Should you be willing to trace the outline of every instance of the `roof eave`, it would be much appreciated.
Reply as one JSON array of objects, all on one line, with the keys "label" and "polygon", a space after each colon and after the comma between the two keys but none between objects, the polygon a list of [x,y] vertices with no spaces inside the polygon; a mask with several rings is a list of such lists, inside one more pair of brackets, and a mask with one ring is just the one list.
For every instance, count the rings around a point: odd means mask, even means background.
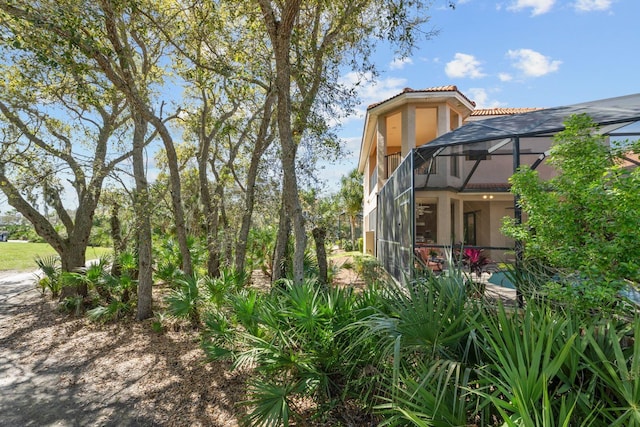
[{"label": "roof eave", "polygon": [[463,107],[463,116],[468,117],[475,108],[474,104],[467,98],[457,90],[450,91],[423,91],[405,92],[371,107],[367,109],[367,114],[375,115],[377,116],[396,109],[401,106],[413,101],[420,101],[439,100],[451,103],[451,99],[455,99],[457,102],[455,106],[459,108]]}]

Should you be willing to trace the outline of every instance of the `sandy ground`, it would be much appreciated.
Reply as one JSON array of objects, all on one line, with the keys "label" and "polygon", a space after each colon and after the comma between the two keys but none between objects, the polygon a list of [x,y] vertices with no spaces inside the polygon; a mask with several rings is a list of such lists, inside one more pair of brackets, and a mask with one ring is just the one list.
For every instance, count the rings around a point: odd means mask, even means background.
[{"label": "sandy ground", "polygon": [[[34,288],[34,273],[6,272],[0,272],[0,426],[237,426],[244,409],[236,404],[245,398],[245,373],[230,370],[230,365],[223,363],[205,363],[197,333],[187,328],[158,334],[151,329],[151,320],[143,322],[125,321],[114,324],[99,324],[56,311],[56,303]],[[337,285],[361,287],[363,282],[352,270],[342,269],[336,278]],[[511,291],[488,284],[486,293],[502,299],[512,299]],[[339,266],[348,259],[337,258],[333,262]]]},{"label": "sandy ground", "polygon": [[199,348],[197,334],[191,331],[156,333],[151,330],[151,321],[98,325],[83,319],[56,312],[54,303],[34,289],[32,273],[9,274],[3,271],[0,275],[0,426],[237,426],[240,413],[235,404],[244,398],[244,379],[241,373],[231,372],[227,364],[203,363],[203,353]]}]

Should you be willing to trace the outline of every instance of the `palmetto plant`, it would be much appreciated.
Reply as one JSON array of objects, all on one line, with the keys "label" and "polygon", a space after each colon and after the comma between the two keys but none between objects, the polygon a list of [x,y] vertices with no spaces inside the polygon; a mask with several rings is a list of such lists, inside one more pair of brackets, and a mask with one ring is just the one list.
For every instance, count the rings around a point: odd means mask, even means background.
[{"label": "palmetto plant", "polygon": [[[229,268],[222,268],[220,272],[220,276],[215,278],[200,275],[196,272],[190,276],[181,275],[173,281],[175,288],[165,299],[168,305],[167,313],[176,317],[188,319],[194,328],[199,328],[201,324],[202,312],[208,309],[214,312],[236,294],[242,290],[248,279],[247,272],[239,272]],[[208,320],[214,322],[214,317]]]},{"label": "palmetto plant", "polygon": [[477,399],[469,398],[466,388],[473,379],[473,362],[477,356],[471,322],[479,313],[468,304],[464,275],[453,271],[449,277],[419,276],[414,280],[406,280],[404,284],[388,283],[381,292],[380,304],[372,314],[351,325],[348,329],[359,330],[358,339],[353,341],[351,350],[355,355],[366,354],[367,350],[376,356],[372,362],[380,375],[381,387],[376,391],[381,403],[376,407],[386,418],[384,425],[404,425],[411,423],[418,425],[464,425],[468,415],[476,405]]},{"label": "palmetto plant", "polygon": [[261,228],[252,228],[249,233],[247,245],[247,264],[250,269],[259,268],[266,274],[272,271],[272,256],[276,239],[276,229],[271,227],[263,227]]},{"label": "palmetto plant", "polygon": [[199,328],[200,324],[200,315],[202,300],[200,289],[202,278],[195,273],[190,276],[183,276],[175,281],[177,287],[165,298],[168,305],[167,312],[175,317],[188,319],[194,328]]},{"label": "palmetto plant", "polygon": [[595,392],[596,397],[602,401],[603,406],[599,412],[601,425],[620,426],[640,426],[640,318],[636,317],[629,328],[616,325],[615,321],[607,321],[604,325],[592,326],[585,334],[590,346],[589,355],[582,353],[588,361],[588,366],[597,381]]},{"label": "palmetto plant", "polygon": [[337,332],[353,321],[357,313],[357,296],[349,289],[324,289],[313,280],[308,279],[300,286],[286,280],[266,295],[253,290],[241,290],[229,299],[224,316],[219,312],[207,316],[203,333],[203,348],[211,358],[232,357],[237,367],[246,366],[255,367],[256,376],[250,381],[249,398],[246,403],[250,409],[245,421],[253,425],[287,425],[291,420],[302,417],[300,410],[292,403],[303,397],[312,398],[317,405],[317,412],[324,412],[341,400],[345,392],[349,361],[345,349],[349,344],[346,336],[338,336]]},{"label": "palmetto plant", "polygon": [[154,246],[154,257],[156,260],[156,264],[155,274],[156,278],[161,280],[166,283],[172,284],[183,275],[183,274],[180,268],[181,262],[181,258],[177,242],[173,238],[168,238]]},{"label": "palmetto plant", "polygon": [[554,312],[548,305],[530,302],[522,311],[510,311],[501,306],[494,312],[485,312],[477,321],[477,331],[486,351],[487,363],[481,371],[480,384],[485,386],[471,390],[492,404],[491,412],[497,411],[506,426],[545,426],[592,425],[595,407],[589,397],[590,383],[581,354],[587,344],[582,331],[575,321],[562,313]]},{"label": "palmetto plant", "polygon": [[37,257],[34,261],[38,267],[43,272],[44,277],[36,276],[37,284],[41,289],[43,296],[46,290],[51,291],[52,298],[57,298],[61,290],[62,285],[60,278],[62,272],[60,258],[57,256],[50,256],[46,257]]},{"label": "palmetto plant", "polygon": [[380,405],[376,408],[387,417],[381,425],[387,426],[404,426],[410,423],[415,426],[446,427],[467,425],[469,415],[476,409],[479,399],[471,399],[467,389],[473,386],[474,377],[473,370],[460,361],[438,359],[426,361],[421,361],[410,369],[406,368],[399,374],[399,382],[402,386],[389,384],[393,389],[391,396],[383,399],[387,402]]},{"label": "palmetto plant", "polygon": [[242,289],[249,279],[249,274],[245,271],[238,271],[229,267],[222,267],[219,276],[214,278],[207,276],[203,277],[202,283],[204,286],[206,293],[206,299],[217,307],[224,303],[229,296]]},{"label": "palmetto plant", "polygon": [[122,252],[118,258],[120,265],[120,276],[114,276],[109,272],[112,259],[108,256],[104,256],[86,267],[73,272],[63,273],[62,282],[67,285],[72,286],[86,285],[87,289],[91,291],[94,298],[89,303],[95,306],[87,311],[89,318],[93,320],[106,321],[119,319],[131,311],[132,306],[131,295],[135,293],[136,282],[131,275],[137,266],[134,256],[128,252]]}]

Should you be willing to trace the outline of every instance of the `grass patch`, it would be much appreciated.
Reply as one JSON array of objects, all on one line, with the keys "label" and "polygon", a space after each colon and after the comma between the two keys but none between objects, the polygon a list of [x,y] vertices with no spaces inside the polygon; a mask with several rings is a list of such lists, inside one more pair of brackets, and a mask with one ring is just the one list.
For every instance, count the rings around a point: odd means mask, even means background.
[{"label": "grass patch", "polygon": [[[57,255],[55,251],[49,244],[43,243],[2,242],[0,244],[0,271],[14,270],[21,271],[28,271],[37,269],[34,259],[37,257],[43,257]],[[99,258],[102,255],[107,254],[111,252],[111,248],[89,247],[86,252],[86,260]]]}]

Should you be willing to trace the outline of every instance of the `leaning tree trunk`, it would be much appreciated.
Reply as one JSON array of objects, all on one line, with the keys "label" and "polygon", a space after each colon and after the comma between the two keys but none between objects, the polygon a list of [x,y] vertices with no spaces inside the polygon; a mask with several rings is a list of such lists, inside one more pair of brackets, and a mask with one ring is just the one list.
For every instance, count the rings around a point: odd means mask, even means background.
[{"label": "leaning tree trunk", "polygon": [[245,199],[245,207],[236,244],[235,259],[235,267],[236,271],[244,271],[245,267],[248,238],[255,204],[255,188],[258,174],[258,170],[263,155],[266,150],[271,144],[273,138],[268,136],[275,97],[275,92],[270,92],[267,96],[260,128],[252,154],[246,180]]}]

